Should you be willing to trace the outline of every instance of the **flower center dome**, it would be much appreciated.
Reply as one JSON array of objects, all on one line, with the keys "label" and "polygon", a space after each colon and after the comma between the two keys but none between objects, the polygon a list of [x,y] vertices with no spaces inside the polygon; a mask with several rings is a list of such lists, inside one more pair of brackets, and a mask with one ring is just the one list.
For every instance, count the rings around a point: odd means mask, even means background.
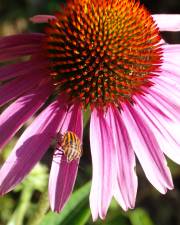
[{"label": "flower center dome", "polygon": [[79,100],[85,108],[89,105],[97,107],[100,106],[106,106],[110,104],[120,105],[124,101],[133,101],[133,95],[142,93],[144,87],[148,87],[152,85],[151,79],[160,68],[162,52],[159,42],[160,40],[159,31],[152,17],[145,7],[140,5],[139,1],[129,0],[72,0],[67,2],[67,5],[56,14],[56,19],[51,20],[46,28],[45,48],[47,52],[50,65],[50,75],[52,76],[58,92],[65,92],[69,94],[71,100]]}]

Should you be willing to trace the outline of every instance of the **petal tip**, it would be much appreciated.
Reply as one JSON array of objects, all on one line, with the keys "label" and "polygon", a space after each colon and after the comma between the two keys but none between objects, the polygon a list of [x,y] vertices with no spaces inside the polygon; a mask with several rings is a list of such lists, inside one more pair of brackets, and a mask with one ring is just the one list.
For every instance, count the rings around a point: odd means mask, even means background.
[{"label": "petal tip", "polygon": [[47,15],[36,15],[28,19],[33,23],[48,23],[50,19],[51,20],[57,18],[55,16]]},{"label": "petal tip", "polygon": [[95,222],[97,221],[98,217],[98,215],[94,215],[91,211],[92,215],[92,221]]}]

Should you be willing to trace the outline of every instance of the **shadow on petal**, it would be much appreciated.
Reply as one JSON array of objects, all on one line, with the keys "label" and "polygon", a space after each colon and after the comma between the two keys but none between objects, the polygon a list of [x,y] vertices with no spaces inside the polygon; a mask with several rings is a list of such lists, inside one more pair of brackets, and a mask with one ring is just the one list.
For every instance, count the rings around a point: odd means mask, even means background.
[{"label": "shadow on petal", "polygon": [[64,154],[60,154],[59,150],[60,149],[56,150],[54,154],[50,173],[49,184],[49,196],[51,209],[56,212],[60,212],[63,208],[65,204],[68,200],[73,190],[77,174],[79,162],[79,160],[74,160],[70,162],[67,162],[66,156]]},{"label": "shadow on petal", "polygon": [[[66,156],[62,153],[60,149],[56,149],[54,153],[53,158],[50,174],[49,183],[49,196],[51,209],[56,212],[60,212],[63,208],[65,204],[68,200],[73,190],[77,174],[79,162],[79,158],[78,160],[72,160],[71,162],[67,162]],[[81,108],[79,104],[73,104],[69,109],[67,113],[64,121],[62,127],[61,125],[60,132],[63,133],[68,131],[72,131],[75,132],[82,142],[83,126],[83,117]]]}]

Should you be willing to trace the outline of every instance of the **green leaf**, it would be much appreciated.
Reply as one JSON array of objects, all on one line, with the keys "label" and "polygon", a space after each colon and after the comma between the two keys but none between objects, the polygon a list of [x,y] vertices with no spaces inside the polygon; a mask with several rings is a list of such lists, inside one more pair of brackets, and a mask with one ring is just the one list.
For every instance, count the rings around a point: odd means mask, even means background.
[{"label": "green leaf", "polygon": [[44,218],[40,224],[41,225],[57,225],[61,224],[66,225],[72,224],[70,225],[84,225],[88,220],[90,216],[90,213],[88,205],[88,198],[90,187],[90,182],[88,182],[82,187],[73,193],[70,199],[60,214],[52,213],[54,212],[49,212]]},{"label": "green leaf", "polygon": [[[87,220],[88,221],[91,214],[89,208],[87,204],[86,207],[81,208],[81,212],[80,210],[79,214],[77,214],[76,213],[75,218],[72,218],[72,222],[71,220],[69,224],[76,225],[76,224],[78,225],[82,225],[86,224]],[[68,223],[69,222],[65,223],[68,224]]]},{"label": "green leaf", "polygon": [[129,216],[130,222],[131,220],[132,225],[154,225],[154,224],[149,215],[145,210],[141,208],[136,208],[138,209],[134,210],[128,214]]}]

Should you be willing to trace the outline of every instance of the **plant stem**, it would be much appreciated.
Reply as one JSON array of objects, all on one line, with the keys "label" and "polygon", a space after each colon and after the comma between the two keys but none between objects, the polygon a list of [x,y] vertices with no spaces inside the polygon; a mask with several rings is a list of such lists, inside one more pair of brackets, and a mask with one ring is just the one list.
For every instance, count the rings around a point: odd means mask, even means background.
[{"label": "plant stem", "polygon": [[41,221],[45,215],[45,214],[49,208],[48,192],[47,191],[43,193],[42,193],[39,201],[35,212],[28,221],[27,225],[39,225]]},{"label": "plant stem", "polygon": [[7,225],[13,225],[11,224],[19,225],[23,225],[23,222],[25,214],[28,208],[29,203],[33,192],[33,189],[28,187],[25,187],[22,191],[20,198],[19,204],[18,205],[10,219]]}]

